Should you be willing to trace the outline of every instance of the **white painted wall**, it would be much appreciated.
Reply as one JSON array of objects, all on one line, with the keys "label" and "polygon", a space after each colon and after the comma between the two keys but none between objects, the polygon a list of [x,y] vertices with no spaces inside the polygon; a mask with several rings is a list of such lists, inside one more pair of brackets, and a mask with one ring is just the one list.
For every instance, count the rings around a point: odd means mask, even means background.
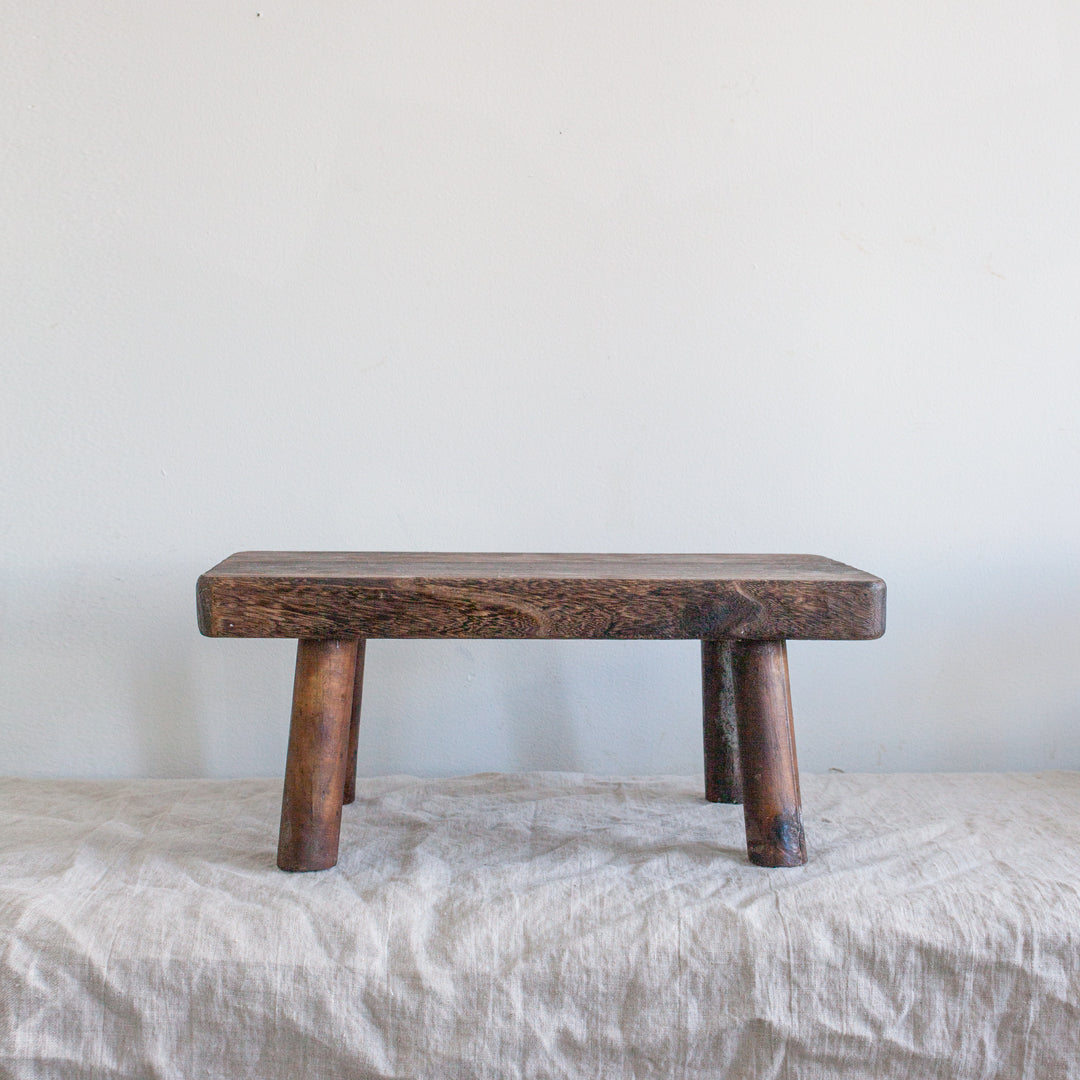
[{"label": "white painted wall", "polygon": [[[222,556],[241,548],[820,552],[883,575],[889,584],[889,633],[878,643],[797,643],[790,649],[801,762],[806,771],[1080,767],[1080,428],[1080,8],[1063,0],[558,2],[301,3],[282,0],[25,4],[0,0],[0,317],[2,493],[1,772],[29,775],[256,775],[283,771],[293,644],[200,639],[195,626],[194,579]],[[611,773],[693,772],[701,767],[697,645],[693,643],[373,643],[369,648],[361,771],[432,774],[545,767]]]}]

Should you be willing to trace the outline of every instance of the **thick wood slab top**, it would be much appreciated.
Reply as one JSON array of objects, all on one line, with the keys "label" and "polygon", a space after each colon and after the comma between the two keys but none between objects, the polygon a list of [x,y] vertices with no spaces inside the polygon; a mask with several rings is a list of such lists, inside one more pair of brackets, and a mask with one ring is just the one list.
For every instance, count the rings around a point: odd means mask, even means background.
[{"label": "thick wood slab top", "polygon": [[408,553],[370,552],[241,552],[228,558],[200,577],[198,585],[199,626],[205,635],[241,637],[383,637],[689,639],[876,638],[884,632],[885,586],[880,578],[835,561],[814,555]]},{"label": "thick wood slab top", "polygon": [[305,552],[252,551],[236,553],[215,566],[206,576],[349,578],[407,578],[489,580],[506,578],[652,580],[743,580],[752,579],[856,581],[871,582],[880,579],[842,563],[815,555],[680,554],[538,554],[504,553]]}]

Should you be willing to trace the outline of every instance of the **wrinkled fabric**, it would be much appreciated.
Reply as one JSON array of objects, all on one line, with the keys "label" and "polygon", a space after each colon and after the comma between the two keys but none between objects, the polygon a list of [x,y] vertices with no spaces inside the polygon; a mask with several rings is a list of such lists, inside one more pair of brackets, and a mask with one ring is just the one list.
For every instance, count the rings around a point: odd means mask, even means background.
[{"label": "wrinkled fabric", "polygon": [[741,807],[705,803],[699,778],[606,779],[550,772],[431,780],[397,777],[359,780],[356,803],[344,809],[339,865],[321,874],[285,874],[274,867],[281,787],[276,781],[0,781],[0,1076],[7,1078],[230,1078],[604,1078],[790,1078],[942,1080],[1080,1077],[1080,773],[802,777],[810,863],[795,870],[761,870],[746,863]]}]

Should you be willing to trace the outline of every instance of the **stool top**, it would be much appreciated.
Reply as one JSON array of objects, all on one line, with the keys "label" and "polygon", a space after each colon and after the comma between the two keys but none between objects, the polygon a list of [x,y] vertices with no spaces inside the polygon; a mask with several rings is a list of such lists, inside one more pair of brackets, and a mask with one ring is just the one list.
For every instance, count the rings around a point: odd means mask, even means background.
[{"label": "stool top", "polygon": [[200,577],[198,585],[199,626],[207,636],[318,638],[354,637],[481,638],[744,639],[772,640],[788,638],[873,639],[884,633],[885,585],[880,578],[832,560],[812,555],[412,553],[370,552],[243,552],[232,555]]}]

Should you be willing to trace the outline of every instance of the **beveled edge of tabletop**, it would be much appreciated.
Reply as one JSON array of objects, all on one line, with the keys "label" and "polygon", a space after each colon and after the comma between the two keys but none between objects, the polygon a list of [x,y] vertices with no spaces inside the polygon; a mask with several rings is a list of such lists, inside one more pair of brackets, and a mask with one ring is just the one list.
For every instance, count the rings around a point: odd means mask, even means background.
[{"label": "beveled edge of tabletop", "polygon": [[730,580],[734,581],[881,582],[879,577],[834,560],[810,554],[734,554],[478,553],[278,551],[242,551],[229,556],[201,576],[211,578],[290,579],[332,580],[355,579],[487,581],[533,579],[539,580],[686,581]]}]

